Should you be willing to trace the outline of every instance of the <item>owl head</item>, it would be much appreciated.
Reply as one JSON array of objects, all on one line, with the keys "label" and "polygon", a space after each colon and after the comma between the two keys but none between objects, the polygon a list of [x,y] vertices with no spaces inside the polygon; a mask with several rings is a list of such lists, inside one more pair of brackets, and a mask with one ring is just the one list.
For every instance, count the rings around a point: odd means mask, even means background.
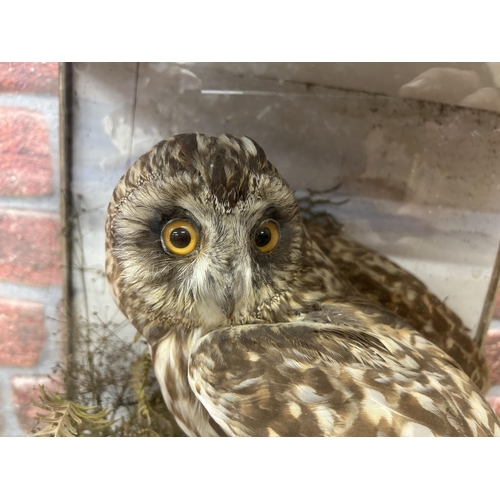
[{"label": "owl head", "polygon": [[254,141],[246,137],[238,138],[227,134],[216,137],[193,133],[178,135],[159,143],[135,162],[117,184],[108,209],[106,252],[106,271],[116,299],[122,310],[139,330],[152,321],[174,322],[209,328],[266,320],[271,311],[278,309],[301,266],[304,227],[300,220],[299,209],[291,189],[266,157],[261,147]]}]

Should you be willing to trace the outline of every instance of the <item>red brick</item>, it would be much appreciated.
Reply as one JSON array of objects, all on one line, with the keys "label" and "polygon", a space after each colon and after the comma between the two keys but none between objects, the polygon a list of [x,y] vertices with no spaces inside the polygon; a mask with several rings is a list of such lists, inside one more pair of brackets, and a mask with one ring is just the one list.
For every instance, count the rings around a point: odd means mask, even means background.
[{"label": "red brick", "polygon": [[484,347],[484,352],[487,363],[489,367],[492,385],[500,384],[500,330],[490,330],[487,335]]},{"label": "red brick", "polygon": [[499,416],[500,416],[500,397],[498,396],[487,396],[486,399]]},{"label": "red brick", "polygon": [[44,309],[42,304],[34,302],[15,300],[0,298],[0,365],[28,366],[32,366],[37,362],[40,352],[44,345],[45,339],[47,334],[44,323]]},{"label": "red brick", "polygon": [[36,196],[48,194],[52,191],[52,174],[49,140],[46,122],[43,116],[38,112],[21,108],[0,107],[0,196]]},{"label": "red brick", "polygon": [[0,252],[0,280],[38,286],[45,286],[53,284],[59,284],[61,280],[60,239],[60,219],[58,215],[46,212],[38,212],[11,210],[0,210],[0,233],[1,237]]},{"label": "red brick", "polygon": [[58,89],[58,63],[51,62],[47,63],[40,62],[8,63],[0,63],[0,91],[7,92],[48,92],[56,95]]},{"label": "red brick", "polygon": [[61,384],[56,380],[52,379],[47,376],[16,376],[11,379],[12,400],[15,412],[20,426],[24,431],[29,432],[33,427],[35,423],[35,419],[38,413],[43,414],[47,412],[33,405],[32,401],[39,401],[39,395],[38,386],[43,385],[46,390],[50,390],[61,391]]}]

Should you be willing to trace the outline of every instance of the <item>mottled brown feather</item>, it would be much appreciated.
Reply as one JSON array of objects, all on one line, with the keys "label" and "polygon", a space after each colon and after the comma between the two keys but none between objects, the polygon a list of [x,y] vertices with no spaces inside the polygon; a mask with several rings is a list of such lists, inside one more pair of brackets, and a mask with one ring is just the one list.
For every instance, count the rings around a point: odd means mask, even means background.
[{"label": "mottled brown feather", "polygon": [[311,220],[307,222],[308,232],[312,238],[357,291],[365,298],[400,316],[425,337],[454,358],[484,394],[489,387],[490,383],[488,368],[485,359],[480,349],[471,338],[469,329],[465,326],[459,316],[441,301],[416,277],[382,255],[373,251],[359,243],[343,236],[341,231],[327,231],[330,226],[324,216],[319,220]]}]

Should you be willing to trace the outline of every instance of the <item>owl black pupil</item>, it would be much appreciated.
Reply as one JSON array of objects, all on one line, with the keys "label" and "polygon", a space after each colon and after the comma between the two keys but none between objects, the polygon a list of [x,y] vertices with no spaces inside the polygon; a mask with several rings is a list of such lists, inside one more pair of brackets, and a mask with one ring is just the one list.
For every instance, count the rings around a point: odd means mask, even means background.
[{"label": "owl black pupil", "polygon": [[190,244],[191,240],[191,236],[189,232],[186,228],[179,228],[173,229],[170,235],[170,241],[174,247],[179,248],[185,248]]},{"label": "owl black pupil", "polygon": [[258,247],[262,247],[267,245],[271,241],[272,235],[270,229],[266,227],[263,227],[258,230],[255,236],[255,242]]}]

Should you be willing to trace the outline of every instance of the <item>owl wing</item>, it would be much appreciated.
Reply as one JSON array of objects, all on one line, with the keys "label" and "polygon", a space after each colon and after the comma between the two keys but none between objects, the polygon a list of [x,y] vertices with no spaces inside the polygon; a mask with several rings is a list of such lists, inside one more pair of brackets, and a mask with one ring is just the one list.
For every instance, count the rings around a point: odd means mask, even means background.
[{"label": "owl wing", "polygon": [[484,395],[490,384],[487,364],[480,347],[469,336],[470,332],[459,317],[428,289],[424,283],[389,259],[355,241],[342,236],[341,225],[332,217],[325,213],[323,217],[306,222],[307,231],[323,252],[335,265],[354,288],[365,298],[400,316],[417,331],[452,357],[471,378]]},{"label": "owl wing", "polygon": [[500,423],[495,413],[455,362],[441,350],[408,328],[397,330],[387,325],[375,325],[372,316],[353,306],[337,304],[325,307],[299,322],[236,326],[213,331],[199,340],[193,349],[188,370],[190,386],[211,416],[229,436],[406,436],[417,435],[456,436],[481,436],[500,435]]}]

